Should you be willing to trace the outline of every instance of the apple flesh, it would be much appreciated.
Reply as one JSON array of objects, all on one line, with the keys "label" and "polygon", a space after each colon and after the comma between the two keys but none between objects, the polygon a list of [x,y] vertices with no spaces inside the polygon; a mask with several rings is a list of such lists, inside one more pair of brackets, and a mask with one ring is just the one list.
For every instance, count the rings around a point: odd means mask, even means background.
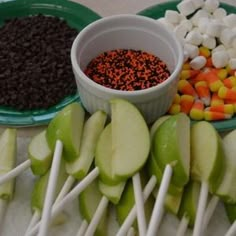
[{"label": "apple flesh", "polygon": [[197,211],[199,194],[200,194],[200,183],[195,181],[189,181],[189,183],[185,186],[178,214],[178,216],[181,220],[183,218],[181,217],[186,217],[189,221],[189,226],[192,227],[193,227],[194,224]]},{"label": "apple flesh", "polygon": [[95,150],[99,136],[104,128],[107,116],[105,112],[99,110],[90,116],[86,122],[85,121],[82,137],[80,148],[80,153],[78,157],[72,162],[67,162],[66,164],[66,168],[67,172],[75,178],[79,180],[80,180],[86,176],[89,170],[94,159],[95,154]]},{"label": "apple flesh", "polygon": [[158,128],[163,122],[169,118],[170,118],[170,115],[164,115],[166,116],[162,116],[155,121],[152,125],[150,129],[151,141],[152,139],[153,138],[155,133]]},{"label": "apple flesh", "polygon": [[79,156],[79,152],[84,122],[85,113],[83,107],[78,103],[71,103],[57,113],[55,117],[51,121],[48,126],[46,134],[47,140],[50,148],[54,151],[56,140],[61,140],[63,144],[63,155],[66,161],[73,161]]},{"label": "apple flesh", "polygon": [[[79,195],[79,206],[80,212],[83,218],[89,223],[92,219],[95,212],[103,196],[99,189],[98,185],[98,181],[96,178],[96,180],[86,187],[84,191]],[[104,236],[108,235],[107,231],[107,210],[106,208],[101,218],[95,233],[96,236]]]},{"label": "apple flesh", "polygon": [[172,116],[164,121],[157,129],[154,135],[152,142],[152,152],[156,162],[160,168],[163,173],[167,164],[171,165],[173,169],[173,175],[171,180],[174,185],[178,187],[182,187],[187,184],[189,180],[190,164],[190,120],[188,116],[183,113],[181,113]]},{"label": "apple flesh", "polygon": [[44,130],[32,138],[29,144],[28,149],[28,156],[31,161],[31,169],[34,175],[44,175],[49,169],[51,165],[53,155],[52,151],[49,147],[46,137],[46,130]]},{"label": "apple flesh", "polygon": [[194,124],[191,129],[191,175],[194,180],[199,181],[206,181],[208,184],[210,192],[215,193],[221,181],[224,174],[225,166],[225,158],[222,141],[219,135],[213,126],[213,125],[205,121],[201,121]]},{"label": "apple flesh", "polygon": [[223,138],[223,145],[225,153],[225,173],[221,182],[219,186],[216,191],[216,195],[218,195],[225,202],[232,204],[236,203],[236,188],[235,184],[236,178],[236,159],[235,161],[236,147],[235,143],[236,137],[236,130],[234,130],[229,133]]},{"label": "apple flesh", "polygon": [[[0,137],[0,154],[1,152],[0,159],[0,175],[3,175],[10,171],[10,170],[14,168],[16,161],[17,140],[17,133],[16,129],[8,128],[3,131]],[[13,198],[15,180],[13,179],[1,185],[0,186],[0,198],[5,200],[9,200]]]}]

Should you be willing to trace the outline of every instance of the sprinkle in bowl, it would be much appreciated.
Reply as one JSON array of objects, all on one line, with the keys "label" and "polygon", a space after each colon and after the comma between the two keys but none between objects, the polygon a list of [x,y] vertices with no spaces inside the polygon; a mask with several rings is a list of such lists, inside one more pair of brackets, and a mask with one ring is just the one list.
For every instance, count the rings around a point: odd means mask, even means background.
[{"label": "sprinkle in bowl", "polygon": [[[159,23],[154,20],[144,16],[130,15],[125,14],[123,15],[117,15],[103,18],[90,24],[79,33],[73,43],[71,51],[71,56],[72,66],[81,100],[86,110],[90,113],[92,113],[99,109],[103,110],[110,114],[109,105],[109,100],[116,97],[125,99],[135,104],[142,113],[148,123],[151,123],[166,112],[170,106],[176,93],[179,76],[183,63],[183,51],[182,47],[174,35],[170,31],[166,29]],[[167,79],[156,85],[148,88],[138,90],[130,91],[109,88],[95,82],[86,75],[85,71],[90,62],[102,53],[113,50],[121,50],[119,49],[143,51],[152,54],[165,63],[171,75]]]}]

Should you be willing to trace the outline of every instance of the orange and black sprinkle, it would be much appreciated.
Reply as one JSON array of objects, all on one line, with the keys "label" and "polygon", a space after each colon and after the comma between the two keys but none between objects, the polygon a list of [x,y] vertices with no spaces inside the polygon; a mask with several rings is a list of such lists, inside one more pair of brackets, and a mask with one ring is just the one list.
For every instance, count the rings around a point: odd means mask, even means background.
[{"label": "orange and black sprinkle", "polygon": [[170,73],[165,63],[156,56],[146,52],[140,50],[122,49],[118,49],[105,52],[101,54],[92,60],[88,65],[84,73],[91,79],[97,83],[109,88],[120,90],[128,91],[141,90],[149,88],[155,86],[160,83],[166,80],[170,75]]}]

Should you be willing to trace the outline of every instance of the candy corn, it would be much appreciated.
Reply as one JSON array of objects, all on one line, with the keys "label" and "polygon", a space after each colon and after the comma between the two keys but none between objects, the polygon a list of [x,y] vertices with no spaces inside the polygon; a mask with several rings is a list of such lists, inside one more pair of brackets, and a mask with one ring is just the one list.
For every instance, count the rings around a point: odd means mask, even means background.
[{"label": "candy corn", "polygon": [[224,86],[220,88],[218,92],[218,96],[223,99],[227,99],[236,100],[236,87],[230,88],[230,89]]},{"label": "candy corn", "polygon": [[224,104],[224,100],[218,96],[218,93],[213,93],[211,97],[210,107],[211,106],[215,106]]},{"label": "candy corn", "polygon": [[219,112],[208,111],[204,111],[204,116],[205,120],[209,121],[213,121],[222,120],[229,119],[233,116],[232,115]]},{"label": "candy corn", "polygon": [[222,104],[224,105],[211,106],[205,109],[208,111],[217,112],[219,112],[227,114],[232,114],[230,115],[234,114],[234,108],[233,104]]},{"label": "candy corn", "polygon": [[228,88],[231,88],[236,86],[236,76],[231,76],[223,80],[224,86]]},{"label": "candy corn", "polygon": [[211,51],[206,47],[203,46],[199,47],[199,56],[203,56],[207,58],[211,56]]},{"label": "candy corn", "polygon": [[170,108],[169,107],[168,113],[172,115],[177,114],[179,113],[181,109],[180,104],[177,104],[173,103]]},{"label": "candy corn", "polygon": [[181,94],[190,95],[194,97],[197,97],[197,94],[193,86],[186,80],[180,80],[178,83],[178,90]]},{"label": "candy corn", "polygon": [[207,73],[206,77],[205,77],[209,87],[212,92],[215,92],[219,90],[219,88],[223,86],[224,85],[223,83],[214,72],[210,71],[208,72]]},{"label": "candy corn", "polygon": [[181,71],[180,79],[182,80],[183,79],[187,79],[192,78],[198,74],[199,72],[200,74],[200,70],[186,69]]},{"label": "candy corn", "polygon": [[186,113],[184,114],[189,114],[190,111],[193,105],[194,101],[194,97],[190,95],[185,94],[181,96],[180,103],[180,111]]},{"label": "candy corn", "polygon": [[210,101],[211,97],[209,88],[206,81],[200,81],[195,83],[195,89],[199,97],[203,102],[206,106],[210,105]]},{"label": "candy corn", "polygon": [[193,104],[191,109],[190,112],[190,117],[194,120],[202,120],[204,117],[204,105],[202,101],[200,100],[196,100]]}]

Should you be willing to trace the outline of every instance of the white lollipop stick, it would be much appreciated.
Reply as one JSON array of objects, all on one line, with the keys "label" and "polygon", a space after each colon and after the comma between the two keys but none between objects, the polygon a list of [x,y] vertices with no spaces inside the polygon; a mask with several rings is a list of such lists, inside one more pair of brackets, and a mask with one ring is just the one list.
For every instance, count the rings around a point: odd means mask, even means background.
[{"label": "white lollipop stick", "polygon": [[[97,178],[99,174],[99,170],[98,167],[95,167],[90,173],[73,188],[63,199],[56,204],[54,204],[52,208],[52,212],[51,216],[52,218],[62,211],[65,207],[65,206],[76,198],[89,184]],[[33,228],[27,235],[28,236],[32,236],[36,234],[37,233],[40,226],[41,222],[38,222]]]},{"label": "white lollipop stick", "polygon": [[133,227],[131,227],[128,231],[127,236],[135,236],[136,235],[135,231]]},{"label": "white lollipop stick", "polygon": [[134,191],[135,201],[136,206],[137,210],[137,217],[139,233],[140,236],[145,236],[146,234],[146,219],[144,211],[144,200],[143,196],[141,183],[140,179],[140,175],[141,174],[137,173],[132,177]]},{"label": "white lollipop stick", "polygon": [[88,222],[85,220],[83,220],[81,225],[76,235],[77,236],[84,236],[88,226]]},{"label": "white lollipop stick", "polygon": [[[134,205],[134,206],[131,210],[123,223],[120,228],[116,235],[117,236],[121,236],[125,235],[133,223],[136,217],[137,212],[136,205]],[[157,181],[155,176],[152,176],[146,185],[144,189],[143,194],[144,202],[146,202],[146,201],[152,192],[154,188],[156,185]]]},{"label": "white lollipop stick", "polygon": [[0,177],[0,185],[3,184],[8,181],[16,177],[31,166],[31,162],[29,159],[25,161],[10,171]]},{"label": "white lollipop stick", "polygon": [[219,197],[215,196],[213,196],[209,202],[206,209],[204,216],[203,223],[203,230],[206,230],[207,227],[214,212],[216,208],[219,201]]},{"label": "white lollipop stick", "polygon": [[167,193],[170,182],[172,175],[173,170],[172,169],[171,165],[167,164],[169,165],[166,165],[161,183],[158,193],[155,203],[153,211],[151,217],[147,232],[147,236],[151,236],[156,235],[156,232],[160,224],[163,214],[163,207],[166,194]]},{"label": "white lollipop stick", "polygon": [[208,184],[206,182],[202,182],[201,184],[201,188],[199,198],[197,210],[197,213],[195,222],[193,232],[193,236],[201,236],[203,229],[203,221],[204,213],[206,208],[208,193]]},{"label": "white lollipop stick", "polygon": [[225,236],[235,236],[236,230],[236,219],[234,222],[226,233]]},{"label": "white lollipop stick", "polygon": [[33,228],[35,224],[40,220],[41,216],[41,214],[40,213],[37,209],[34,213],[28,226],[25,233],[26,235],[32,228],[32,226]]},{"label": "white lollipop stick", "polygon": [[55,204],[62,200],[65,196],[71,189],[71,188],[73,185],[75,181],[75,178],[72,176],[68,176],[68,177],[62,188],[57,197],[55,201]]},{"label": "white lollipop stick", "polygon": [[94,235],[94,234],[99,223],[104,212],[108,206],[109,200],[108,201],[107,197],[103,196],[95,212],[91,221],[88,226],[88,227],[84,236],[89,236]]},{"label": "white lollipop stick", "polygon": [[55,149],[54,153],[53,158],[48,184],[45,197],[45,200],[42,213],[41,223],[38,236],[47,236],[47,233],[51,216],[51,211],[55,194],[55,190],[61,161],[62,154],[63,144],[60,140],[57,140],[55,145]]},{"label": "white lollipop stick", "polygon": [[189,219],[187,217],[183,216],[180,223],[178,228],[177,231],[176,236],[184,236],[187,230],[189,222]]}]

